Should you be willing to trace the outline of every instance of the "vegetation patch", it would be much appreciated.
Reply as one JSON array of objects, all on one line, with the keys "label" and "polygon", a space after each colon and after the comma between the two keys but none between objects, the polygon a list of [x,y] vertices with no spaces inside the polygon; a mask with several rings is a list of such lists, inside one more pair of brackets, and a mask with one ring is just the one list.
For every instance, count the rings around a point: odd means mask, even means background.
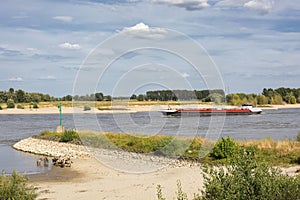
[{"label": "vegetation patch", "polygon": [[15,171],[13,171],[12,175],[8,176],[3,173],[0,176],[0,199],[7,200],[35,200],[38,195],[37,190],[35,187],[28,184],[28,180],[25,175],[22,175]]},{"label": "vegetation patch", "polygon": [[[290,199],[300,199],[300,175],[294,176],[283,174],[281,170],[273,167],[266,163],[260,162],[258,161],[256,151],[253,149],[240,149],[240,151],[233,156],[228,164],[228,165],[217,167],[210,165],[205,165],[203,170],[204,182],[204,187],[199,189],[200,193],[195,193],[193,200],[215,200],[232,199],[241,200],[239,199],[248,200],[258,200],[262,199],[269,200],[277,199],[281,200]],[[181,186],[180,181],[177,181],[177,192],[175,192],[177,199],[184,200],[188,199]],[[164,200],[163,192],[159,184],[157,187],[157,200]]]},{"label": "vegetation patch", "polygon": [[22,104],[18,104],[17,107],[17,109],[24,109],[24,106]]},{"label": "vegetation patch", "polygon": [[77,132],[76,131],[71,129],[72,130],[66,130],[61,134],[60,139],[59,141],[62,142],[67,142],[80,141],[80,138]]},{"label": "vegetation patch", "polygon": [[49,131],[45,131],[35,137],[37,138],[79,144],[83,144],[91,147],[100,148],[120,148],[129,152],[144,153],[153,153],[157,155],[161,155],[205,163],[218,164],[227,164],[236,154],[242,150],[248,151],[252,150],[256,152],[256,158],[258,162],[265,162],[275,166],[286,166],[298,164],[300,163],[300,142],[291,140],[275,141],[269,138],[264,140],[236,141],[229,137],[219,139],[216,143],[199,137],[180,137],[161,135],[152,136],[140,134],[132,134],[85,131],[80,131],[79,134],[74,130],[66,130],[63,134]]},{"label": "vegetation patch", "polygon": [[92,109],[90,108],[92,107],[85,105],[83,108],[84,111],[88,111]]}]

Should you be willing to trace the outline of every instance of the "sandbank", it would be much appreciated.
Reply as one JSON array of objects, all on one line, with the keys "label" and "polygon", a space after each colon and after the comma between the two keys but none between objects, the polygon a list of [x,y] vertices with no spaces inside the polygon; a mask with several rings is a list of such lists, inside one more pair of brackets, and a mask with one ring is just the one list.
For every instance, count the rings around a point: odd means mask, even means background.
[{"label": "sandbank", "polygon": [[126,173],[120,172],[103,165],[100,161],[92,158],[85,159],[76,159],[70,169],[54,169],[54,171],[48,175],[42,174],[29,177],[29,181],[38,187],[41,194],[38,199],[64,200],[79,199],[77,200],[96,199],[113,199],[124,200],[157,199],[156,194],[157,193],[156,188],[159,183],[162,188],[164,196],[168,199],[174,199],[176,196],[175,192],[177,191],[177,180],[180,180],[184,191],[188,194],[189,199],[193,198],[193,193],[197,193],[199,188],[202,187],[202,177],[200,167],[185,167],[175,168],[167,167],[152,173],[138,174]]},{"label": "sandbank", "polygon": [[[102,149],[96,149],[100,155],[96,155],[95,150],[85,149],[83,146],[44,140],[33,138],[27,138],[15,144],[14,148],[24,151],[49,156],[68,156],[72,157],[73,165],[69,168],[61,168],[53,166],[51,170],[41,174],[29,175],[29,181],[38,188],[40,194],[38,199],[64,200],[83,199],[81,200],[92,199],[129,199],[133,200],[148,199],[157,199],[156,194],[156,188],[158,184],[161,185],[164,196],[168,199],[173,199],[176,197],[177,185],[177,180],[181,181],[182,187],[190,199],[192,198],[194,193],[197,193],[199,188],[203,187],[203,180],[201,172],[201,165],[184,161],[180,161],[151,155],[151,156],[123,151]],[[133,167],[137,167],[137,172]]]},{"label": "sandbank", "polygon": [[[166,105],[134,105],[136,106],[131,106],[120,109],[119,108],[115,109],[107,108],[109,109],[100,110],[93,107],[89,110],[84,112],[83,108],[77,107],[63,107],[62,112],[64,114],[99,114],[104,113],[102,114],[124,113],[147,112],[152,112],[150,111],[158,112],[163,109],[167,109],[169,107]],[[59,112],[57,107],[41,107],[43,108],[35,109],[6,109],[0,110],[0,114],[58,114]],[[264,110],[275,109],[281,109],[300,108],[300,104],[287,104],[283,105],[271,105],[259,107]],[[172,108],[208,108],[215,107],[214,105],[196,104],[185,104],[187,105],[182,105],[172,106]],[[227,108],[233,108],[237,106],[235,106],[224,106]]]}]

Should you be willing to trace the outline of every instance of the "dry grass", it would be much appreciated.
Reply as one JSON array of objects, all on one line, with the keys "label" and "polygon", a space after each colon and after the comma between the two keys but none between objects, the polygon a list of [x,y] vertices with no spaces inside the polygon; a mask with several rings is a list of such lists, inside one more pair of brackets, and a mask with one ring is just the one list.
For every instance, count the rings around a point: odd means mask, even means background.
[{"label": "dry grass", "polygon": [[238,142],[239,144],[239,145],[248,147],[249,146],[255,146],[259,149],[266,150],[275,150],[287,153],[292,152],[299,151],[300,153],[300,142],[290,140],[276,141],[273,140],[269,138],[262,140],[256,140],[242,141]]}]

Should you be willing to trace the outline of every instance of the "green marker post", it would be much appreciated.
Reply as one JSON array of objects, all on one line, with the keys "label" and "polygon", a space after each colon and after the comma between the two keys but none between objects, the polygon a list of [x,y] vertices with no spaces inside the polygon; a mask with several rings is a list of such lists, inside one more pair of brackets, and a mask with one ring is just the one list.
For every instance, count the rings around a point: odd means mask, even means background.
[{"label": "green marker post", "polygon": [[62,107],[60,98],[58,98],[58,101],[60,101],[58,106],[60,117],[60,126],[57,127],[57,132],[63,132],[64,131],[64,127],[62,125]]},{"label": "green marker post", "polygon": [[62,107],[61,103],[60,98],[58,98],[58,102],[59,100],[60,102],[58,106],[59,111],[60,115],[60,125],[62,128]]}]

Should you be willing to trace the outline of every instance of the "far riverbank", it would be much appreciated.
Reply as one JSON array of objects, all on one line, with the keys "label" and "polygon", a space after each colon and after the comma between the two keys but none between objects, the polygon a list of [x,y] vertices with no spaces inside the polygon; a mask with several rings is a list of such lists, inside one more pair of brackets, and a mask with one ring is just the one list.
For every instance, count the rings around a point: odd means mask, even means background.
[{"label": "far riverbank", "polygon": [[[126,113],[149,112],[158,112],[163,109],[168,109],[168,105],[158,105],[137,105],[125,107],[117,107],[115,108],[110,106],[104,107],[106,108],[98,109],[93,107],[89,110],[84,111],[84,109],[79,107],[63,107],[62,113],[67,114],[97,114]],[[29,108],[21,109],[16,108],[12,109],[6,109],[0,110],[0,114],[5,114],[3,115],[12,114],[58,114],[59,112],[57,107],[44,107],[36,109],[27,109]],[[283,105],[273,105],[261,106],[260,108],[264,110],[293,109],[300,108],[300,104],[287,104]],[[185,104],[183,105],[172,105],[171,108],[182,108],[180,107],[189,108],[211,108],[216,106],[209,104]],[[238,106],[223,106],[226,108],[235,108]]]}]

